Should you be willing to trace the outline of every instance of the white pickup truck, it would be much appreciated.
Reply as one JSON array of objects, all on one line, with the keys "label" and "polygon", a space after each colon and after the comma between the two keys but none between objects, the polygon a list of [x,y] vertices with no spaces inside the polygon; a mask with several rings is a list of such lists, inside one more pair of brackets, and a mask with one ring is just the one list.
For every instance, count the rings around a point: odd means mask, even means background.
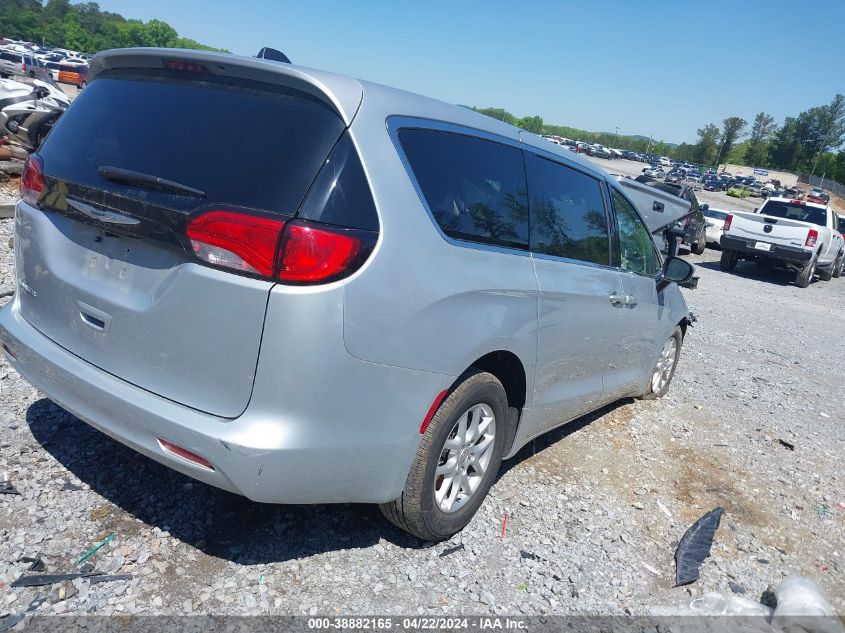
[{"label": "white pickup truck", "polygon": [[732,270],[740,259],[783,265],[796,272],[795,284],[803,289],[808,286],[816,273],[824,282],[841,275],[845,261],[845,249],[842,235],[838,229],[838,219],[836,213],[828,206],[787,198],[774,197],[767,199],[756,212],[733,211],[725,220],[720,244],[723,249],[720,264],[722,270]]}]

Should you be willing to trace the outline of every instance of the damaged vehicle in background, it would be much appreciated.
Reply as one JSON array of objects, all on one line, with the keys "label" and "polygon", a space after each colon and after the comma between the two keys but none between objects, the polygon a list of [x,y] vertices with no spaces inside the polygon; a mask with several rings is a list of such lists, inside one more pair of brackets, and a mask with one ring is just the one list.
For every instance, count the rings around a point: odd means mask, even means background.
[{"label": "damaged vehicle in background", "polygon": [[[669,389],[691,317],[677,284],[692,278],[693,266],[676,256],[662,261],[647,227],[618,182],[590,162],[539,137],[470,110],[364,81],[273,61],[196,51],[125,49],[101,53],[92,61],[89,83],[25,165],[15,227],[17,293],[0,314],[0,340],[11,365],[51,399],[113,438],[182,473],[257,501],[275,503],[374,503],[397,526],[427,541],[446,539],[469,523],[496,478],[500,464],[536,436],[623,397],[659,398]],[[240,129],[245,121],[261,134],[232,134],[226,155],[219,153],[219,129]],[[156,143],[149,143],[149,128],[137,122],[156,120]]]}]

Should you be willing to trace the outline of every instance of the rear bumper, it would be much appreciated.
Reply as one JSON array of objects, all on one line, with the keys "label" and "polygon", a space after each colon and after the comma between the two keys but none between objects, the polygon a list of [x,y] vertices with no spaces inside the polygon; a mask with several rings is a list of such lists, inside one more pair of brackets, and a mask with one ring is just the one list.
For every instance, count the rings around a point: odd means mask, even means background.
[{"label": "rear bumper", "polygon": [[[0,311],[0,341],[10,350],[9,362],[20,374],[52,400],[87,423],[129,447],[188,476],[257,501],[276,503],[385,502],[399,497],[420,439],[418,427],[433,397],[452,382],[453,377],[359,361],[341,349],[311,354],[315,360],[333,356],[334,368],[305,361],[299,379],[285,380],[289,388],[276,381],[271,393],[258,384],[245,414],[234,420],[220,418],[183,406],[141,389],[99,369],[44,337],[21,316],[16,300]],[[206,458],[215,468],[211,471],[161,449],[158,437]],[[346,383],[332,386],[331,377],[342,376]],[[278,358],[269,362],[278,366]]]},{"label": "rear bumper", "polygon": [[813,252],[797,247],[792,247],[775,244],[771,244],[771,250],[767,251],[760,250],[755,248],[754,244],[761,240],[749,239],[732,237],[723,234],[720,241],[722,248],[738,252],[739,253],[797,264],[803,265],[811,260]]}]

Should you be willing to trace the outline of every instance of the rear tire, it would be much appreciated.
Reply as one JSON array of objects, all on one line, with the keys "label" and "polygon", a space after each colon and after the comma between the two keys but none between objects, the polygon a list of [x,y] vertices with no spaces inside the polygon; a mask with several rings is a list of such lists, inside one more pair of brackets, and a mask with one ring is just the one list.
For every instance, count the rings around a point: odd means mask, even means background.
[{"label": "rear tire", "polygon": [[[473,369],[464,374],[462,381],[441,403],[423,435],[402,493],[398,499],[378,506],[386,519],[398,527],[426,541],[439,541],[449,538],[467,525],[482,503],[496,477],[502,458],[509,417],[507,395],[499,380],[491,374]],[[473,465],[474,457],[486,463]],[[439,475],[435,472],[442,469],[451,472]]]},{"label": "rear tire", "polygon": [[664,344],[645,391],[641,397],[645,401],[659,398],[667,393],[674,377],[680,355],[683,339],[683,332],[678,325]]},{"label": "rear tire", "polygon": [[796,274],[795,284],[800,288],[807,288],[810,284],[813,278],[815,271],[817,258],[814,256],[808,264]]},{"label": "rear tire", "polygon": [[720,269],[724,271],[731,271],[735,269],[738,259],[736,252],[728,249],[723,249],[720,258]]}]

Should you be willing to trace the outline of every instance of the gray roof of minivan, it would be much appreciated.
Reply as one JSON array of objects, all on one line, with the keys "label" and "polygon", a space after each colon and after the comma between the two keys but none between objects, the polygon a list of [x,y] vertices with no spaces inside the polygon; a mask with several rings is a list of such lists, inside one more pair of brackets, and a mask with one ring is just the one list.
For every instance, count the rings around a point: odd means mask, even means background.
[{"label": "gray roof of minivan", "polygon": [[519,128],[463,107],[403,90],[326,71],[260,58],[184,49],[148,48],[131,48],[103,51],[95,56],[89,67],[89,80],[93,81],[100,72],[115,68],[161,68],[164,61],[172,61],[202,64],[210,68],[214,73],[277,83],[299,88],[329,103],[348,124],[353,120],[366,95],[366,107],[381,108],[386,116],[394,115],[426,118],[464,126],[513,140],[521,140],[523,144],[562,158],[602,177],[607,175],[603,169],[579,155]]}]

